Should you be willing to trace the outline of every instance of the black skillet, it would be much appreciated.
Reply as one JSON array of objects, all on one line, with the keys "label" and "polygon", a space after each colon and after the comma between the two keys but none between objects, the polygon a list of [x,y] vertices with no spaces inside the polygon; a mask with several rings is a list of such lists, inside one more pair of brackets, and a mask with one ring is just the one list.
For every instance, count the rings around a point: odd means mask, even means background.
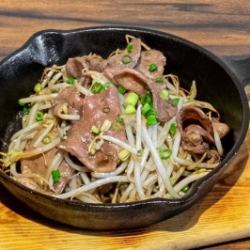
[{"label": "black skillet", "polygon": [[189,193],[183,198],[178,200],[154,199],[126,204],[104,205],[97,205],[57,199],[33,191],[21,185],[0,171],[0,181],[12,194],[32,209],[50,219],[81,228],[104,230],[119,229],[142,227],[171,217],[183,211],[202,198],[212,187],[220,175],[237,152],[245,137],[248,128],[249,118],[249,111],[247,99],[244,90],[244,86],[250,79],[250,59],[230,63],[231,66],[226,65],[223,61],[203,48],[173,35],[151,30],[134,27],[115,27],[98,27],[67,31],[47,30],[35,34],[26,42],[24,46],[2,61],[0,65],[0,138],[8,139],[16,126],[13,120],[20,109],[17,104],[17,99],[31,94],[33,85],[38,81],[45,66],[65,63],[67,58],[86,54],[94,52],[106,58],[114,49],[125,47],[125,34],[130,34],[140,38],[151,47],[161,50],[167,57],[168,63],[166,71],[177,74],[183,83],[183,87],[189,89],[191,81],[195,79],[198,86],[198,98],[212,103],[222,113],[222,119],[232,128],[231,132],[223,142],[226,152],[225,156],[220,165],[208,175],[193,185]]}]

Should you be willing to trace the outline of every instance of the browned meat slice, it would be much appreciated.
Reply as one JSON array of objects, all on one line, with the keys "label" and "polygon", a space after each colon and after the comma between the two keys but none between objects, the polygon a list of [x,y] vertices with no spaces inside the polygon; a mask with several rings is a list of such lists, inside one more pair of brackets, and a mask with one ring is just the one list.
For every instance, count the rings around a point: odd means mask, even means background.
[{"label": "browned meat slice", "polygon": [[94,54],[89,54],[91,55],[86,55],[81,57],[69,58],[66,64],[66,72],[68,76],[72,76],[78,79],[79,79],[83,76],[82,71],[83,69],[92,70],[96,71],[101,72],[103,71],[106,65],[106,60],[104,60],[101,56]]},{"label": "browned meat slice", "polygon": [[60,111],[62,107],[62,106],[66,104],[68,111],[69,114],[78,114],[80,111],[83,103],[83,99],[80,95],[79,91],[73,86],[72,87],[68,87],[62,90],[59,94],[53,101],[53,112],[56,116]]},{"label": "browned meat slice", "polygon": [[220,155],[219,154],[216,150],[212,149],[207,151],[206,162],[210,164],[212,164],[219,163],[220,159]]},{"label": "browned meat slice", "polygon": [[205,153],[209,148],[209,146],[208,142],[210,138],[210,137],[207,131],[200,126],[198,125],[190,125],[186,127],[183,132],[182,143],[183,149],[190,153],[201,154]]},{"label": "browned meat slice", "polygon": [[[83,106],[81,116],[81,120],[74,122],[68,133],[66,141],[63,143],[62,148],[70,153],[76,157],[87,167],[92,170],[100,172],[107,172],[111,171],[115,169],[119,160],[117,155],[120,150],[119,147],[111,143],[105,141],[101,147],[94,155],[90,155],[88,151],[89,146],[94,137],[94,136],[91,132],[92,125],[99,128],[102,126],[105,120],[109,120],[110,122],[114,122],[120,112],[119,98],[117,91],[115,87],[111,87],[99,94],[91,96],[85,97],[83,101]],[[109,130],[106,134],[110,135],[119,139],[125,141],[125,137],[124,130],[118,131]]]},{"label": "browned meat slice", "polygon": [[182,138],[182,145],[185,150],[191,153],[198,154],[202,154],[206,152],[209,148],[209,144],[213,142],[213,130],[212,123],[206,115],[200,108],[193,106],[189,106],[181,109],[177,115],[176,119]]},{"label": "browned meat slice", "polygon": [[228,125],[224,123],[217,121],[212,123],[214,124],[213,125],[215,129],[218,133],[220,137],[221,138],[225,136],[229,131],[230,129]]},{"label": "browned meat slice", "polygon": [[[144,51],[141,54],[140,62],[137,67],[138,70],[145,76],[151,79],[154,79],[164,74],[164,68],[166,64],[166,57],[160,51],[153,49],[150,50]],[[156,67],[157,68],[150,70],[150,65],[151,65],[155,63]]]},{"label": "browned meat slice", "polygon": [[141,40],[139,39],[132,39],[131,43],[129,43],[133,46],[131,52],[128,52],[127,49],[124,50],[119,53],[114,54],[110,56],[107,60],[107,64],[105,69],[104,72],[105,76],[109,78],[112,82],[113,76],[118,74],[122,69],[129,68],[134,68],[137,64],[140,57],[141,51]]},{"label": "browned meat slice", "polygon": [[147,86],[147,82],[148,80],[142,74],[137,71],[133,69],[132,69],[127,68],[120,71],[115,75],[113,77],[113,81],[115,84],[123,86],[126,89],[135,92],[140,95],[143,95],[145,92]]},{"label": "browned meat slice", "polygon": [[166,122],[176,115],[177,111],[177,107],[172,105],[168,100],[163,100],[160,96],[161,91],[165,89],[165,87],[164,85],[160,85],[154,82],[150,82],[149,87],[151,91],[153,98],[153,103],[155,110],[156,110],[159,121],[164,122]]},{"label": "browned meat slice", "polygon": [[163,84],[158,84],[151,80],[145,77],[139,72],[136,70],[127,68],[120,71],[115,75],[113,77],[113,81],[115,84],[123,86],[126,89],[135,92],[140,95],[144,95],[146,88],[149,88],[151,90],[153,97],[153,104],[158,116],[158,118],[161,122],[165,122],[169,120],[174,116],[175,116],[177,111],[177,107],[172,105],[171,103],[167,101],[162,99],[160,96],[161,91],[165,89],[167,85]]},{"label": "browned meat slice", "polygon": [[[48,172],[49,167],[55,155],[58,151],[57,149],[53,149],[41,155],[23,160],[21,162],[21,171],[25,178],[25,175],[30,176],[31,180],[29,181],[25,181],[29,187],[36,179],[36,185],[34,185],[34,189],[36,190],[38,185],[41,189],[41,183],[37,182],[38,178],[34,179],[35,178],[31,175],[36,175],[42,179],[48,180],[48,177],[51,175]],[[67,163],[63,161],[58,168],[60,172],[61,176],[60,181],[56,183],[55,182],[53,186],[55,193],[61,193],[72,176],[74,171],[71,167],[69,167]]]},{"label": "browned meat slice", "polygon": [[[48,181],[49,176],[50,178],[49,168],[52,161],[56,154],[57,154],[58,150],[57,148],[53,148],[53,149],[40,155],[33,157],[21,160],[21,172],[23,175],[23,177],[29,177],[30,175],[31,180],[27,182],[25,178],[24,181],[27,185],[31,185],[35,181],[37,185],[41,187],[41,183],[38,182],[40,176],[40,181],[44,180]],[[61,193],[72,176],[74,171],[73,170],[70,166],[64,162],[62,162],[58,168],[60,172],[61,176],[61,177],[58,183],[54,183],[53,187],[55,192],[57,193]],[[32,140],[27,144],[26,149],[26,150],[30,150],[33,149],[33,144],[40,135],[41,133],[42,132],[38,131]],[[58,133],[57,129],[53,129],[50,133],[51,138],[53,138],[58,137]],[[36,177],[33,176],[35,175]]]}]

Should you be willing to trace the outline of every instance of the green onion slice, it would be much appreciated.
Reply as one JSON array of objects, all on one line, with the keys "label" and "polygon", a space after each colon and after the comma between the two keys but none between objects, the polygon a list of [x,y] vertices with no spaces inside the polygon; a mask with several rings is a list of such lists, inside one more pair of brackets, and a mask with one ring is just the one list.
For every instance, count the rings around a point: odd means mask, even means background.
[{"label": "green onion slice", "polygon": [[95,82],[91,87],[90,89],[93,94],[98,94],[105,90],[105,86],[102,84],[98,82]]},{"label": "green onion slice", "polygon": [[74,85],[75,84],[75,80],[77,80],[73,77],[72,76],[68,77],[68,79],[66,80],[66,84],[67,83],[71,85]]},{"label": "green onion slice", "polygon": [[132,60],[130,56],[126,55],[124,57],[123,55],[122,62],[122,63],[126,65],[127,64],[129,64]]},{"label": "green onion slice", "polygon": [[177,126],[176,122],[173,122],[170,126],[169,133],[171,137],[174,137],[177,131]]},{"label": "green onion slice", "polygon": [[132,52],[133,46],[131,43],[129,43],[126,48],[127,52],[130,53]]},{"label": "green onion slice", "polygon": [[39,111],[37,112],[35,117],[36,121],[43,121],[44,117],[44,113],[41,111]]},{"label": "green onion slice", "polygon": [[53,169],[51,173],[53,181],[55,183],[60,181],[61,175],[60,170],[58,169],[55,169],[54,171]]},{"label": "green onion slice", "polygon": [[153,115],[149,115],[147,118],[147,125],[150,126],[156,125],[158,123],[157,118],[156,116],[152,114]]},{"label": "green onion slice", "polygon": [[123,86],[118,86],[117,89],[120,94],[125,94],[126,90]]},{"label": "green onion slice", "polygon": [[166,90],[162,90],[160,93],[160,98],[164,100],[167,100],[169,96],[169,92]]},{"label": "green onion slice", "polygon": [[154,63],[150,64],[148,68],[149,72],[152,72],[150,73],[157,71],[158,70],[158,66]]},{"label": "green onion slice", "polygon": [[161,159],[165,160],[169,159],[172,153],[172,150],[166,147],[162,147],[160,148],[159,149],[159,154]]},{"label": "green onion slice", "polygon": [[177,106],[180,100],[180,98],[175,98],[171,100],[172,105]]}]

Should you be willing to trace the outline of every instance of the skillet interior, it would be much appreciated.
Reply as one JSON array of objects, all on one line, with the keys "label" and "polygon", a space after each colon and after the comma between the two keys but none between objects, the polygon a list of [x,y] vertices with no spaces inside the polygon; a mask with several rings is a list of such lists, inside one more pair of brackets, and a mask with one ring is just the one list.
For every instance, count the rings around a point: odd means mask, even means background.
[{"label": "skillet interior", "polygon": [[181,77],[182,87],[189,89],[191,81],[195,79],[197,83],[199,99],[211,102],[222,114],[222,118],[232,129],[232,133],[223,141],[227,154],[221,165],[201,181],[197,182],[186,197],[179,200],[173,200],[157,199],[126,204],[108,205],[94,205],[60,200],[36,193],[17,183],[4,174],[0,172],[0,180],[9,191],[34,210],[51,219],[82,228],[101,229],[121,229],[145,226],[177,214],[193,204],[205,194],[213,185],[227,164],[228,160],[232,157],[241,144],[246,132],[248,123],[248,117],[246,97],[237,80],[227,67],[217,58],[201,48],[177,37],[159,32],[137,28],[115,27],[103,27],[99,28],[92,28],[66,32],[48,31],[37,33],[18,51],[2,62],[0,66],[0,115],[5,118],[0,120],[0,137],[7,140],[16,128],[14,120],[19,109],[16,99],[31,94],[34,83],[38,81],[45,66],[65,63],[68,57],[78,56],[94,52],[106,57],[117,48],[125,46],[125,34],[130,34],[139,37],[151,47],[161,50],[167,56],[167,72],[176,74]]}]

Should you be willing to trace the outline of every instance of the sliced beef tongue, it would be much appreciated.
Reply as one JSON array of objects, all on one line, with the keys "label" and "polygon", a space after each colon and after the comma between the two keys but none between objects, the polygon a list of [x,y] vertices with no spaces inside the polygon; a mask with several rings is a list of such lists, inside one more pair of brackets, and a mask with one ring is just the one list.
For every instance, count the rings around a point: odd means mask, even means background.
[{"label": "sliced beef tongue", "polygon": [[[21,171],[22,175],[20,175],[20,181],[25,185],[37,191],[44,190],[40,187],[42,186],[41,180],[44,179],[48,181],[48,177],[50,176],[49,169],[51,163],[57,152],[59,152],[57,148],[53,148],[53,149],[42,154],[37,156],[21,160]],[[58,182],[53,184],[54,192],[57,193],[61,193],[64,189],[74,172],[74,171],[66,162],[62,161],[62,162],[58,167],[61,177]],[[26,147],[28,150],[32,148],[33,143],[39,135],[39,131],[36,136],[32,140]],[[55,134],[58,133],[56,129],[52,132]],[[40,179],[39,181],[39,177],[41,177]]]},{"label": "sliced beef tongue", "polygon": [[214,142],[213,135],[213,129],[211,120],[207,116],[200,108],[193,106],[188,106],[181,109],[177,115],[176,121],[181,134],[182,140],[182,145],[185,150],[191,153],[198,154],[203,154],[208,151],[210,144]]},{"label": "sliced beef tongue", "polygon": [[122,86],[126,89],[134,92],[140,95],[143,95],[145,92],[146,88],[148,84],[148,79],[144,77],[141,73],[133,69],[132,69],[127,68],[123,69],[116,74],[114,75],[113,79],[115,83]]},{"label": "sliced beef tongue", "polygon": [[[150,79],[155,79],[160,76],[162,76],[164,72],[164,68],[166,64],[166,58],[163,54],[163,53],[159,51],[154,49],[149,49],[151,50],[143,51],[141,54],[140,62],[139,63],[137,67],[138,72],[139,71],[145,76]],[[151,64],[156,65],[156,67],[150,69],[150,65],[153,65]]]},{"label": "sliced beef tongue", "polygon": [[[83,106],[80,120],[73,123],[68,133],[67,138],[63,144],[62,148],[77,158],[87,167],[91,170],[99,172],[109,172],[115,169],[119,160],[118,159],[118,153],[121,149],[119,147],[111,143],[105,141],[99,151],[98,149],[94,155],[89,155],[88,149],[90,144],[94,138],[94,136],[91,132],[92,125],[99,128],[102,126],[105,120],[109,120],[111,123],[116,120],[117,116],[120,112],[120,109],[118,93],[115,87],[111,87],[99,94],[94,95],[85,97],[83,101]],[[121,140],[125,141],[125,135],[124,131],[116,131],[110,130],[106,133]]]},{"label": "sliced beef tongue", "polygon": [[66,104],[68,111],[68,113],[71,114],[78,114],[80,111],[83,103],[83,99],[80,95],[79,91],[75,88],[77,87],[71,86],[73,87],[68,87],[62,90],[59,94],[53,101],[53,112],[56,117],[62,108],[64,104],[65,106]]},{"label": "sliced beef tongue", "polygon": [[107,63],[104,72],[105,76],[107,77],[116,84],[119,84],[112,78],[116,75],[119,74],[121,70],[128,68],[134,68],[137,64],[141,54],[141,41],[142,40],[134,38],[136,39],[132,39],[130,43],[132,47],[131,52],[126,49],[125,49],[119,53],[117,53],[112,55],[107,59]]},{"label": "sliced beef tongue", "polygon": [[150,81],[149,84],[149,88],[151,91],[153,97],[153,101],[154,109],[156,110],[158,118],[160,122],[166,122],[176,115],[177,111],[177,107],[171,104],[169,100],[163,100],[160,96],[161,91],[162,91],[167,87],[163,84],[161,85],[156,83],[152,81]]},{"label": "sliced beef tongue", "polygon": [[71,76],[80,80],[83,75],[83,69],[96,71],[101,72],[103,71],[106,65],[106,60],[104,60],[101,56],[94,54],[89,54],[91,55],[86,55],[81,57],[69,58],[66,64],[66,72],[68,76]]}]

